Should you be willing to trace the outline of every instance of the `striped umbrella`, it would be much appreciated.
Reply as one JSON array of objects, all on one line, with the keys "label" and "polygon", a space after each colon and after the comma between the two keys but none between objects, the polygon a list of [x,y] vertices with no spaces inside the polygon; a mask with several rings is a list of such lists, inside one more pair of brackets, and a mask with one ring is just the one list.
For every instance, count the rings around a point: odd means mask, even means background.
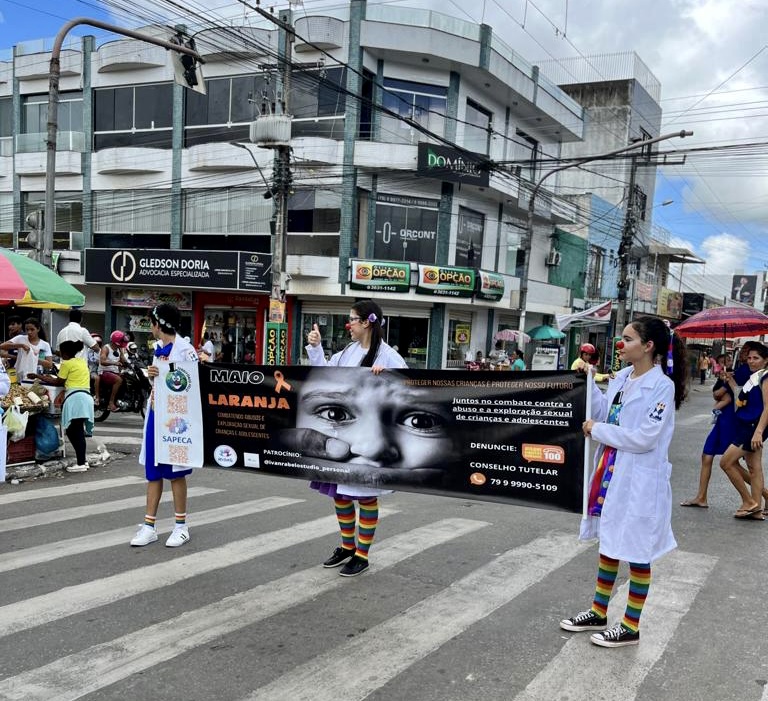
[{"label": "striped umbrella", "polygon": [[55,309],[66,309],[83,306],[85,302],[84,295],[53,271],[28,257],[14,252],[8,249],[0,248],[0,303],[13,304],[24,307]]},{"label": "striped umbrella", "polygon": [[768,316],[754,308],[734,306],[730,307],[718,307],[707,309],[693,315],[673,329],[679,335],[686,338],[730,338],[756,336],[768,333]]}]

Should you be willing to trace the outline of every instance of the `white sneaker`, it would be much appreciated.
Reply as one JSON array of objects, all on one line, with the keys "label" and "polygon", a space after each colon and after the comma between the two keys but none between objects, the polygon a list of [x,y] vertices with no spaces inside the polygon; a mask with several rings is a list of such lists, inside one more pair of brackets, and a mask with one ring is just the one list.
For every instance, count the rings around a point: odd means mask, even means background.
[{"label": "white sneaker", "polygon": [[88,471],[89,467],[87,463],[83,465],[74,465],[68,466],[64,469],[70,473],[76,473]]},{"label": "white sneaker", "polygon": [[189,531],[187,525],[176,526],[165,543],[165,547],[178,547],[183,545],[190,540]]},{"label": "white sneaker", "polygon": [[142,524],[134,537],[130,542],[130,546],[144,546],[149,544],[158,540],[156,529],[145,524]]}]

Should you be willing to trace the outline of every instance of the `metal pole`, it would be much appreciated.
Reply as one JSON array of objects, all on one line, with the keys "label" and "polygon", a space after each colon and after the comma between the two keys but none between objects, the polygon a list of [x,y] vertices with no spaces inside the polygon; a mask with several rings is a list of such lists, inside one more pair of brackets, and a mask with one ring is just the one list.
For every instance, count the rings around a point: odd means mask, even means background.
[{"label": "metal pole", "polygon": [[627,289],[629,273],[629,263],[635,228],[635,188],[637,165],[637,156],[633,156],[631,160],[630,175],[627,197],[625,219],[620,244],[618,249],[619,261],[619,278],[617,282],[617,304],[614,336],[620,336],[626,324],[627,313]]},{"label": "metal pole", "polygon": [[525,252],[523,267],[520,284],[520,329],[524,330],[526,312],[531,248],[534,230],[534,219],[535,199],[545,180],[555,173],[594,161],[603,159],[672,138],[684,138],[693,134],[693,131],[683,130],[676,132],[670,133],[646,140],[635,142],[627,146],[607,152],[581,158],[553,169],[540,178],[533,188],[528,202],[526,228],[522,239],[520,248]]},{"label": "metal pole", "polygon": [[56,154],[58,127],[58,113],[60,70],[60,57],[64,38],[71,29],[79,25],[88,25],[157,45],[173,51],[190,55],[198,61],[204,63],[203,59],[196,51],[180,45],[93,19],[81,17],[71,20],[60,29],[54,41],[49,67],[49,95],[48,100],[46,145],[47,149],[44,216],[42,250],[42,263],[48,267],[52,265],[53,237],[55,225],[55,192]]}]

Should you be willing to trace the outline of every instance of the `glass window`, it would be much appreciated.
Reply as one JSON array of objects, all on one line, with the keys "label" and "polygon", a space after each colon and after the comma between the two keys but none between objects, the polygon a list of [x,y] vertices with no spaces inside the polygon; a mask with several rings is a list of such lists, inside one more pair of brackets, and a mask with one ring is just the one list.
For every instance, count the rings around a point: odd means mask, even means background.
[{"label": "glass window", "polygon": [[270,221],[273,216],[274,206],[271,200],[265,200],[262,195],[264,189],[254,188],[228,188],[219,190],[185,190],[184,195],[184,233],[262,234],[270,235]]},{"label": "glass window", "polygon": [[482,254],[484,242],[484,230],[485,218],[483,214],[468,209],[463,207],[459,207],[459,213],[455,260],[455,264],[459,266],[476,267],[482,267]]},{"label": "glass window", "polygon": [[5,137],[9,137],[13,135],[13,105],[12,98],[0,98],[0,138]]},{"label": "glass window", "polygon": [[6,233],[14,231],[13,218],[13,193],[0,193],[0,232]]},{"label": "glass window", "polygon": [[[443,87],[385,78],[383,84],[385,88],[382,97],[383,106],[403,118],[411,120],[439,135],[444,135],[444,119],[447,103],[447,89]],[[382,112],[381,119],[381,140],[399,143],[415,143],[428,138],[401,119]]]},{"label": "glass window", "polygon": [[520,176],[532,182],[538,181],[538,172],[539,142],[535,139],[519,129],[516,129],[516,134],[513,143],[513,151],[515,164],[520,167]]},{"label": "glass window", "polygon": [[[22,133],[47,133],[48,94],[44,95],[28,95],[23,97],[22,112]],[[58,129],[63,132],[68,131],[83,132],[83,100],[81,91],[61,93],[58,109]]]},{"label": "glass window", "polygon": [[114,234],[115,233],[149,233],[170,231],[170,193],[166,191],[137,191],[102,191],[94,192],[94,232]]},{"label": "glass window", "polygon": [[448,344],[446,363],[446,368],[464,368],[465,361],[471,360],[475,360],[475,355],[471,350],[471,339],[463,343],[459,339],[465,338],[465,334],[458,333],[460,327],[470,326],[470,322],[461,320],[450,319],[448,331]]},{"label": "glass window", "polygon": [[[55,192],[55,213],[54,232],[82,232],[82,194],[73,192]],[[32,211],[45,209],[45,194],[41,192],[22,193],[22,220]]]},{"label": "glass window", "polygon": [[489,152],[491,123],[493,114],[468,98],[466,106],[464,130],[464,147],[471,151],[487,155]]},{"label": "glass window", "polygon": [[173,85],[169,83],[154,84],[96,90],[94,97],[94,149],[134,146],[143,146],[161,148],[172,148]]},{"label": "glass window", "polygon": [[340,229],[340,216],[341,198],[339,193],[322,191],[298,190],[290,196],[288,207],[288,231],[292,233],[338,233]]}]

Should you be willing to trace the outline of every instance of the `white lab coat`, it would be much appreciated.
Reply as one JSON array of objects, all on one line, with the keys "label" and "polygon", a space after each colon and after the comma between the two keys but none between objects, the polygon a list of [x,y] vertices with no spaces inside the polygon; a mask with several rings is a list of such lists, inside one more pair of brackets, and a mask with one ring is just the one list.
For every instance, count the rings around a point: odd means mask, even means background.
[{"label": "white lab coat", "polygon": [[[671,469],[668,454],[675,424],[674,385],[658,365],[632,382],[625,394],[618,425],[595,423],[591,437],[600,444],[614,446],[617,450],[614,469],[600,517],[588,516],[582,519],[580,533],[581,540],[599,537],[599,553],[612,558],[635,563],[649,563],[677,547],[671,527],[672,498],[670,481]],[[592,418],[597,422],[604,422],[615,394],[623,388],[633,367],[621,371],[610,381],[604,395],[593,383],[592,402]],[[596,445],[595,467],[603,446]]]},{"label": "white lab coat", "polygon": [[[197,361],[198,357],[197,353],[189,341],[177,334],[175,337],[171,351],[169,356],[166,362],[173,363],[188,361]],[[149,415],[148,407],[145,416],[143,434],[145,438],[142,442],[139,458],[139,464],[145,465],[146,461],[145,454],[145,442],[147,434]],[[173,471],[181,471],[189,469],[188,467],[173,465]],[[153,357],[152,365],[158,365],[159,361],[157,357]]]},{"label": "white lab coat", "polygon": [[[304,346],[312,366],[358,367],[367,353],[367,349],[363,349],[356,341],[347,346],[341,351],[333,355],[330,360],[326,361],[322,345],[313,346],[309,345]],[[405,360],[390,346],[382,341],[377,353],[374,364],[390,369],[407,368]],[[367,497],[378,496],[391,493],[391,490],[382,490],[356,485],[349,485],[337,483],[337,492],[340,496],[357,497]]]}]

